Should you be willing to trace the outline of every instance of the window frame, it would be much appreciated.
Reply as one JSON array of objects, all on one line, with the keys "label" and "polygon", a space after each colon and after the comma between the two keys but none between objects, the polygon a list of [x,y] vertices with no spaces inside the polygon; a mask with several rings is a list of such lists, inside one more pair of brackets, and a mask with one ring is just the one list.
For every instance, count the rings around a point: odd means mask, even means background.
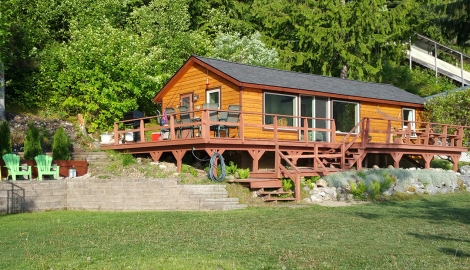
[{"label": "window frame", "polygon": [[[412,132],[416,130],[416,111],[415,109],[403,107],[402,110],[402,127],[403,130],[407,130],[410,123],[406,121],[411,121],[411,137],[416,137],[416,133],[414,132]],[[410,111],[411,113],[412,119],[404,119],[405,113],[405,111]]]},{"label": "window frame", "polygon": [[[273,95],[291,97],[293,98],[292,104],[293,106],[293,113],[292,118],[293,122],[291,126],[278,126],[278,129],[287,130],[294,130],[296,131],[298,129],[293,129],[293,127],[298,127],[299,101],[299,96],[297,95],[269,92],[263,92],[263,106],[262,111],[264,116],[263,117],[262,122],[263,120],[263,125],[274,125],[274,123],[270,124],[266,124],[266,115],[268,112],[266,112],[266,95]],[[267,127],[264,128],[268,129],[272,129],[273,128]],[[278,114],[276,113],[272,113],[270,111],[269,114]]]},{"label": "window frame", "polygon": [[[336,129],[338,128],[336,124],[337,124],[337,120],[334,117],[334,110],[335,102],[347,103],[352,104],[356,104],[355,111],[354,109],[355,115],[355,122],[353,126],[353,127],[357,125],[359,123],[360,119],[360,102],[352,101],[348,101],[336,99],[332,99],[334,100],[331,100],[331,112],[330,117],[335,121]],[[338,134],[347,134],[351,131],[350,130],[346,131],[341,131],[335,130],[335,133]],[[354,132],[351,134],[358,134],[360,131],[360,126],[358,126]]]},{"label": "window frame", "polygon": [[215,88],[206,90],[206,103],[211,103],[210,100],[210,94],[218,92],[218,97],[219,99],[217,103],[218,105],[218,109],[222,108],[221,107],[221,88],[219,87],[217,88]]}]

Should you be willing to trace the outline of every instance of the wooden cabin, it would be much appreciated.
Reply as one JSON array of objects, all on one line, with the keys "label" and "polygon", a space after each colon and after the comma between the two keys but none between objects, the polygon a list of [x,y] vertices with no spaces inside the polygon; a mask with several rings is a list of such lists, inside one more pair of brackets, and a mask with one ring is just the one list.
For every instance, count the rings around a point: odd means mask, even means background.
[{"label": "wooden cabin", "polygon": [[[161,106],[165,116],[153,116],[116,122],[114,130],[114,139],[111,143],[102,145],[101,149],[112,149],[138,154],[147,153],[157,162],[164,154],[173,156],[180,170],[184,158],[210,156],[215,152],[223,155],[226,162],[233,161],[241,168],[250,168],[250,188],[263,188],[267,185],[279,185],[279,178],[288,177],[295,181],[297,195],[300,190],[299,179],[303,176],[323,175],[352,168],[379,166],[409,167],[414,166],[429,168],[434,155],[447,155],[454,161],[455,171],[462,151],[463,127],[421,122],[425,99],[391,85],[365,82],[266,68],[195,56],[191,56],[186,62],[157,94],[153,101]],[[141,139],[136,142],[121,142],[122,135],[129,131],[121,128],[127,123],[139,123],[130,131],[139,134]],[[163,137],[154,141],[146,139],[146,133],[159,130]],[[165,126],[150,127],[146,123],[153,118],[163,120]]]}]

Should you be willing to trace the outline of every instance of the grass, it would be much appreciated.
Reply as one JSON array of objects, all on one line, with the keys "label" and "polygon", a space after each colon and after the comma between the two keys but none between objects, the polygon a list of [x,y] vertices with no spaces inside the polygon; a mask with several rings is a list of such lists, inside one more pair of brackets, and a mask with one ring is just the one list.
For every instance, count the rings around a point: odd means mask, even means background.
[{"label": "grass", "polygon": [[418,197],[412,200],[401,201],[397,200],[346,207],[328,208],[315,205],[289,205],[292,207],[250,207],[249,209],[225,212],[101,212],[60,211],[0,216],[2,227],[0,231],[0,269],[236,269],[468,269],[470,265],[470,205],[468,192],[444,195]]}]

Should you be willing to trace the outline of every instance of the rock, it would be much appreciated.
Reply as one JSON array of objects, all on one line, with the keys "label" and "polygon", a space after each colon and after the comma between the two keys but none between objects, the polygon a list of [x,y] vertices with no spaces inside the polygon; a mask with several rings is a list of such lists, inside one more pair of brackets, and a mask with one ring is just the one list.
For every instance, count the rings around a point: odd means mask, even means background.
[{"label": "rock", "polygon": [[425,192],[428,194],[433,195],[437,194],[437,188],[435,186],[431,185],[427,185],[425,188]]},{"label": "rock", "polygon": [[470,175],[470,165],[465,165],[461,167],[460,166],[459,172],[463,175]]},{"label": "rock", "polygon": [[323,201],[323,197],[322,196],[318,194],[315,194],[310,197],[311,201],[315,203],[317,202],[321,202]]},{"label": "rock", "polygon": [[328,186],[326,181],[324,179],[320,179],[316,181],[317,188],[318,187],[326,187]]},{"label": "rock", "polygon": [[371,168],[375,169],[379,169],[381,168],[377,165],[373,165],[373,167]]}]

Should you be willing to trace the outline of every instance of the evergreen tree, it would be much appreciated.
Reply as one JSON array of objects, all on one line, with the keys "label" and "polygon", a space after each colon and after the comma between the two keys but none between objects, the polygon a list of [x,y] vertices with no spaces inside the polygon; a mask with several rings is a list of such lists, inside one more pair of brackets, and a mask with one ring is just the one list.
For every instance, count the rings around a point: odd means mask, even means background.
[{"label": "evergreen tree", "polygon": [[60,127],[56,132],[54,136],[53,146],[52,153],[53,160],[70,160],[69,141],[68,137],[63,128],[64,127]]},{"label": "evergreen tree", "polygon": [[28,123],[28,128],[24,144],[24,158],[27,160],[34,160],[34,159],[37,155],[41,155],[43,153],[41,145],[39,130],[35,127],[33,122]]},{"label": "evergreen tree", "polygon": [[3,156],[4,154],[11,153],[12,150],[11,135],[8,123],[7,121],[2,121],[0,125],[0,155]]},{"label": "evergreen tree", "polygon": [[468,31],[468,27],[470,24],[470,0],[456,0],[446,4],[438,5],[437,8],[438,11],[444,11],[444,17],[439,20],[444,35],[451,39],[456,38],[459,45],[464,46],[470,46],[470,31]]}]

